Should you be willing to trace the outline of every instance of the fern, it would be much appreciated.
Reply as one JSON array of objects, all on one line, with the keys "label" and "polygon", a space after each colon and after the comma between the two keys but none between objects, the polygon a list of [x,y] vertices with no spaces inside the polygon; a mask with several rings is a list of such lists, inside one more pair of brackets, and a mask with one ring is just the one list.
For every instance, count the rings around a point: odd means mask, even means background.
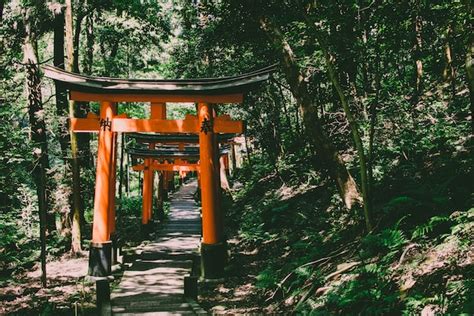
[{"label": "fern", "polygon": [[430,218],[430,219],[427,223],[420,225],[416,227],[412,234],[412,240],[422,238],[427,238],[440,224],[447,223],[451,221],[449,217],[445,216],[437,216]]}]

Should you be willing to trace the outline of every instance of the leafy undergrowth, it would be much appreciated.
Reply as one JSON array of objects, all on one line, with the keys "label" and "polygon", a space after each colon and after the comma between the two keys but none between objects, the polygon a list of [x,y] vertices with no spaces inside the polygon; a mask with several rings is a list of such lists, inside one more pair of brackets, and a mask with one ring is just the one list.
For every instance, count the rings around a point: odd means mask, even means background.
[{"label": "leafy undergrowth", "polygon": [[[234,203],[226,207],[229,231],[231,256],[227,271],[228,277],[223,284],[202,294],[199,299],[202,305],[217,314],[264,313],[335,314],[418,314],[424,312],[442,314],[474,313],[474,249],[472,241],[474,234],[474,208],[470,208],[469,168],[456,172],[447,172],[440,167],[431,175],[424,175],[424,180],[431,185],[415,185],[416,179],[407,180],[400,186],[401,179],[394,179],[391,184],[386,181],[378,190],[377,209],[377,230],[367,235],[363,230],[360,210],[346,211],[332,190],[316,175],[306,175],[305,181],[285,176],[284,171],[274,172],[271,167],[259,162],[251,168],[244,168],[236,178],[240,183],[235,184]],[[464,199],[464,205],[457,199]]]}]

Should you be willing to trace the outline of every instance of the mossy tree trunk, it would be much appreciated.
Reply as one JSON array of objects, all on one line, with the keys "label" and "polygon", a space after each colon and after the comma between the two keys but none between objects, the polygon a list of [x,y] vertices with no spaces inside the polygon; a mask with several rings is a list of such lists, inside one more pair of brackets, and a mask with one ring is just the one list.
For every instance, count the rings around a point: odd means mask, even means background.
[{"label": "mossy tree trunk", "polygon": [[[72,180],[72,226],[72,232],[71,251],[74,253],[78,253],[82,251],[81,236],[81,218],[82,208],[80,182],[80,171],[78,155],[78,144],[76,134],[70,130],[71,158]],[[66,32],[66,48],[67,62],[65,67],[67,71],[73,71],[74,63],[73,31],[72,0],[66,0],[65,22]],[[71,118],[75,116],[75,102],[71,100],[69,102],[69,117]]]},{"label": "mossy tree trunk", "polygon": [[[42,272],[41,277],[42,286],[46,288],[46,230],[48,205],[47,188],[46,171],[49,165],[45,117],[45,112],[43,108],[41,92],[41,85],[37,53],[37,34],[35,33],[34,12],[35,6],[31,4],[25,4],[22,10],[22,14],[25,31],[24,48],[24,62],[26,69],[26,82],[28,109],[30,128],[30,136],[32,144],[33,154],[33,177],[35,182],[38,199],[39,216],[40,224],[40,245],[41,249],[40,254]],[[34,5],[38,6],[45,4],[41,2]]]},{"label": "mossy tree trunk", "polygon": [[306,132],[309,137],[312,146],[321,157],[321,161],[331,177],[336,183],[340,195],[346,207],[350,210],[353,205],[361,203],[361,198],[356,183],[347,169],[346,165],[337,151],[324,132],[317,112],[317,108],[313,103],[311,96],[308,90],[306,78],[302,73],[297,63],[296,58],[291,47],[277,26],[267,17],[260,18],[260,25],[262,29],[267,35],[281,55],[281,64],[292,93],[297,102]]}]

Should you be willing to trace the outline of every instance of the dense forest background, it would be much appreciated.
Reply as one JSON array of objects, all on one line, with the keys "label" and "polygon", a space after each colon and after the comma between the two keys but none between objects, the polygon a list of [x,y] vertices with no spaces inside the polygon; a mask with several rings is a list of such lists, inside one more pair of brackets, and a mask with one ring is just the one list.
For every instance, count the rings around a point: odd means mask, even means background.
[{"label": "dense forest background", "polygon": [[[120,1],[70,0],[62,2],[0,0],[0,231],[1,284],[7,286],[13,279],[39,262],[40,222],[45,228],[44,238],[50,261],[70,251],[79,256],[87,247],[93,203],[95,136],[69,134],[66,119],[70,115],[83,116],[89,111],[97,111],[97,104],[70,104],[61,88],[41,76],[41,64],[52,64],[87,75],[119,77],[176,78],[218,77],[243,73],[276,63],[278,67],[270,82],[248,96],[242,105],[218,108],[246,122],[250,150],[243,168],[233,174],[234,190],[225,211],[233,253],[228,272],[235,288],[242,282],[250,283],[255,311],[290,311],[351,314],[418,313],[474,313],[473,245],[474,219],[473,199],[474,59],[473,5],[471,0],[430,1],[418,0],[257,1],[203,0]],[[119,203],[123,213],[139,210],[140,200],[119,191]],[[119,109],[137,117],[147,117],[147,105],[130,104]],[[252,269],[238,272],[245,253]],[[176,105],[168,114],[176,117],[185,112]],[[211,292],[207,305],[219,304]]]}]

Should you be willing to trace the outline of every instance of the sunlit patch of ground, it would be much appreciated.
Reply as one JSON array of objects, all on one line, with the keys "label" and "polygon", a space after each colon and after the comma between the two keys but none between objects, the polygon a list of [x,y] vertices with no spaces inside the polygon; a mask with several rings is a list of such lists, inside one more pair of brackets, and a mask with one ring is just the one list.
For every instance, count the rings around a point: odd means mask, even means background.
[{"label": "sunlit patch of ground", "polygon": [[264,290],[256,287],[256,275],[261,271],[261,264],[267,259],[265,255],[260,253],[257,248],[250,249],[247,245],[243,245],[238,239],[233,239],[228,241],[232,256],[229,263],[227,272],[228,276],[223,284],[207,287],[200,294],[198,300],[200,305],[211,312],[215,315],[224,314],[236,315],[249,314],[269,314],[278,312],[274,306],[265,301]]},{"label": "sunlit patch of ground", "polygon": [[17,276],[13,277],[5,282],[0,290],[0,315],[8,314],[37,315],[42,311],[55,315],[68,314],[74,314],[75,309],[80,314],[86,313],[94,308],[95,304],[94,284],[83,280],[87,273],[88,260],[86,256],[76,258],[69,255],[65,255],[56,261],[47,262],[47,287],[42,289],[40,279],[41,271],[38,265],[32,270]]}]

